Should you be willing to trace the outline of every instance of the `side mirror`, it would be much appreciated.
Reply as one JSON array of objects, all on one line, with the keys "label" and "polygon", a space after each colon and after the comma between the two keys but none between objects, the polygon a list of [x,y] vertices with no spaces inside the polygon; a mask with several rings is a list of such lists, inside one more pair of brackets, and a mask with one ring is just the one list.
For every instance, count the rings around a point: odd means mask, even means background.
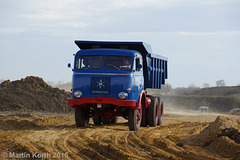
[{"label": "side mirror", "polygon": [[70,63],[68,63],[68,68],[71,68],[73,72],[75,70],[72,68]]}]

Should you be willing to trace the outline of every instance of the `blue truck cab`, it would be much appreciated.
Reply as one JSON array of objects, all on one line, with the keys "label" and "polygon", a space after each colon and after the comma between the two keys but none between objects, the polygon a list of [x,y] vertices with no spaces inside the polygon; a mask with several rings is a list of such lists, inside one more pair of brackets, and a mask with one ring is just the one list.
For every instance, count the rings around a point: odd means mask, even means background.
[{"label": "blue truck cab", "polygon": [[93,117],[93,121],[95,125],[117,123],[117,116],[121,116],[128,120],[129,129],[134,131],[138,130],[140,126],[155,126],[162,123],[163,111],[163,103],[161,97],[153,95],[147,95],[145,91],[148,88],[161,88],[161,85],[164,84],[167,77],[167,58],[157,55],[152,54],[150,45],[143,42],[124,42],[90,41],[75,41],[76,45],[81,49],[75,54],[74,61],[72,87],[72,98],[67,100],[69,105],[75,109],[75,119],[77,127],[83,127],[87,126],[89,122],[89,118]]}]

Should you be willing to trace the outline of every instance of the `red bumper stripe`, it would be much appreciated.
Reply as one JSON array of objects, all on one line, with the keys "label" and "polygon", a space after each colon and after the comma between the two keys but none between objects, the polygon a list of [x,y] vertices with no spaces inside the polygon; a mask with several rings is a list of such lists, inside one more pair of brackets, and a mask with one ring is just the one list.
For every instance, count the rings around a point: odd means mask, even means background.
[{"label": "red bumper stripe", "polygon": [[122,106],[137,107],[136,102],[135,100],[119,100],[112,98],[107,98],[91,97],[85,97],[87,98],[75,99],[68,99],[67,102],[68,104],[73,105],[81,105],[89,103],[96,104],[112,104],[118,106]]}]

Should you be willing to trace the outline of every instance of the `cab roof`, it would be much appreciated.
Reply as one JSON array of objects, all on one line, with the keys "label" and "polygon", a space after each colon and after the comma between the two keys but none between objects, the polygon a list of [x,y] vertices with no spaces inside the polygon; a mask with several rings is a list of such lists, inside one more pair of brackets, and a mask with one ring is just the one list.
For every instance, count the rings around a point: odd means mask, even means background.
[{"label": "cab roof", "polygon": [[96,49],[86,49],[78,51],[76,55],[111,55],[126,56],[134,56],[136,54],[142,55],[138,52],[133,50],[117,49],[102,48],[98,48]]},{"label": "cab roof", "polygon": [[112,41],[90,41],[76,40],[75,43],[81,50],[89,49],[104,48],[120,49],[124,49],[135,50],[141,53],[143,57],[145,57],[150,53],[152,53],[152,50],[150,45],[144,42],[136,42]]}]

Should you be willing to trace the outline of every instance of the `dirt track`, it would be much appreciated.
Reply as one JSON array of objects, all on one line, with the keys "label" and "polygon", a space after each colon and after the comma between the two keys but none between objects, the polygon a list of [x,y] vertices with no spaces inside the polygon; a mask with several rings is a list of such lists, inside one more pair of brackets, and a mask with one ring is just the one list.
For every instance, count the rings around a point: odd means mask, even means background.
[{"label": "dirt track", "polygon": [[[42,158],[53,159],[55,157],[61,159],[151,159],[240,159],[240,135],[239,131],[240,121],[240,117],[231,115],[223,116],[219,116],[215,114],[185,114],[165,113],[164,122],[161,126],[153,127],[141,127],[138,132],[133,132],[128,130],[127,121],[121,118],[118,123],[113,125],[94,126],[91,120],[89,128],[75,128],[74,116],[56,116],[52,117],[44,116],[33,116],[27,115],[26,117],[18,116],[4,116],[0,117],[0,138],[1,142],[0,149],[0,153],[4,156],[8,157],[14,153],[15,158],[21,156],[29,159],[28,156]],[[225,130],[231,128],[231,130]]]}]

